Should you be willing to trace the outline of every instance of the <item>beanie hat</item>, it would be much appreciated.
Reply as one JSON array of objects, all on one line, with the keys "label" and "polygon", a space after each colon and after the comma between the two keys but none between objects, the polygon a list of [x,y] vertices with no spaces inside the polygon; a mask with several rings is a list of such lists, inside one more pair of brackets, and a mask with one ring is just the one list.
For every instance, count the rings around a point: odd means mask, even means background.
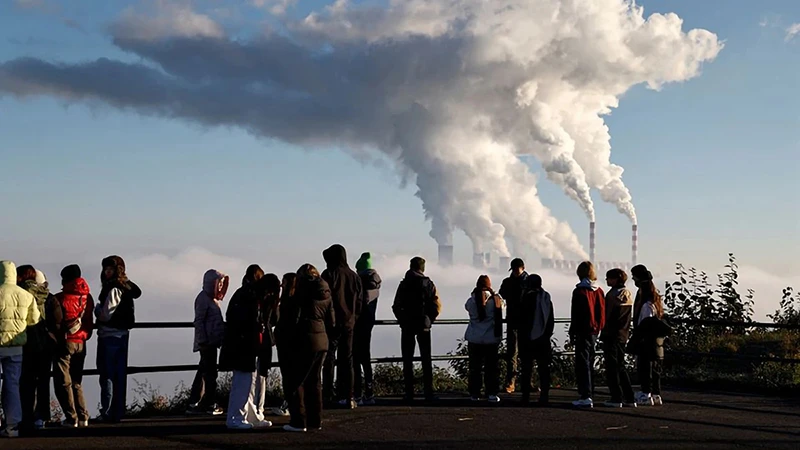
[{"label": "beanie hat", "polygon": [[60,273],[63,283],[69,282],[81,277],[82,273],[80,267],[76,264],[65,266]]},{"label": "beanie hat", "polygon": [[418,256],[413,258],[412,258],[410,262],[410,269],[416,271],[423,273],[424,273],[425,269],[425,264],[426,262],[424,258]]},{"label": "beanie hat", "polygon": [[39,286],[43,285],[47,282],[45,274],[41,271],[40,270],[36,270],[36,274],[35,281]]},{"label": "beanie hat", "polygon": [[371,252],[363,252],[359,260],[357,261],[355,266],[357,271],[367,270],[372,268],[371,256]]}]

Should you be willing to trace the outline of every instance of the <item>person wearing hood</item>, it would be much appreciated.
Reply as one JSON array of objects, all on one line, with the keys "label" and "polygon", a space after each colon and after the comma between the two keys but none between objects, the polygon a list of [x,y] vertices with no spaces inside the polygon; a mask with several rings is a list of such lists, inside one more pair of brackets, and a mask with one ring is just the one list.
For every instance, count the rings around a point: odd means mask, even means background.
[{"label": "person wearing hood", "polygon": [[572,293],[569,334],[570,340],[575,344],[575,364],[576,376],[580,398],[572,403],[577,407],[593,407],[593,370],[597,337],[605,324],[605,299],[603,290],[594,284],[597,279],[595,269],[592,263],[584,260],[578,267],[576,273],[580,281]]},{"label": "person wearing hood", "polygon": [[38,277],[44,279],[44,275],[29,264],[17,267],[17,280],[18,286],[26,290],[35,297],[41,320],[35,325],[28,327],[26,331],[28,340],[23,349],[23,363],[20,384],[20,394],[23,411],[23,426],[40,429],[51,419],[50,408],[50,376],[53,364],[52,353],[52,343],[49,338],[45,318],[45,311],[46,305],[51,297],[46,281],[39,282]]},{"label": "person wearing hood", "polygon": [[330,289],[326,281],[321,278],[316,268],[310,264],[305,264],[297,270],[295,295],[281,310],[281,339],[285,339],[292,356],[290,362],[288,383],[289,397],[290,423],[283,429],[292,432],[305,432],[309,430],[321,430],[323,404],[321,371],[329,346],[328,337],[336,325],[336,316]]},{"label": "person wearing hood", "polygon": [[502,340],[503,320],[503,299],[492,290],[490,278],[486,275],[481,275],[478,279],[475,288],[466,303],[465,308],[469,314],[469,323],[464,338],[468,342],[469,368],[468,386],[472,401],[478,401],[481,393],[481,381],[483,376],[485,392],[490,403],[500,403],[499,392],[498,355],[499,344]]},{"label": "person wearing hood", "polygon": [[551,385],[552,340],[555,324],[554,311],[550,295],[542,286],[542,279],[537,273],[529,276],[525,291],[520,306],[519,334],[520,338],[522,398],[523,405],[530,402],[533,362],[536,362],[541,390],[539,404],[543,406],[549,404],[549,392]]},{"label": "person wearing hood", "polygon": [[94,311],[98,333],[97,366],[100,373],[101,405],[99,420],[106,423],[119,423],[125,415],[127,390],[127,371],[130,329],[135,325],[135,310],[134,301],[143,295],[140,288],[127,277],[125,262],[121,257],[113,255],[103,259],[101,263],[102,268],[101,275],[102,288]]},{"label": "person wearing hood", "polygon": [[427,401],[435,401],[433,382],[433,374],[431,354],[431,327],[441,312],[441,304],[436,287],[432,280],[424,275],[426,261],[421,257],[413,257],[410,262],[410,267],[397,289],[392,309],[395,316],[401,328],[401,348],[405,388],[405,402],[413,401],[414,395],[414,356],[416,344],[419,344],[422,363],[424,391]]},{"label": "person wearing hood", "polygon": [[631,292],[625,287],[628,277],[624,270],[616,268],[607,272],[606,281],[610,289],[605,298],[607,317],[605,325],[600,336],[603,346],[605,369],[611,399],[603,404],[608,407],[619,408],[624,406],[636,407],[635,397],[625,363],[625,347],[628,342],[632,319],[633,299]]},{"label": "person wearing hood", "polygon": [[17,272],[16,265],[10,261],[0,261],[0,373],[2,373],[2,391],[0,391],[0,400],[5,418],[5,423],[0,423],[0,436],[7,437],[18,437],[20,424],[22,420],[22,408],[20,396],[20,379],[23,361],[23,348],[27,341],[27,328],[40,322],[40,314],[36,300],[33,295],[17,285]]},{"label": "person wearing hood", "polygon": [[88,427],[89,414],[82,388],[82,381],[86,355],[86,342],[92,336],[94,302],[87,282],[81,275],[81,268],[75,264],[64,267],[61,272],[62,290],[55,297],[52,320],[48,319],[52,333],[56,340],[54,390],[65,418],[62,424],[67,427]]},{"label": "person wearing hood", "polygon": [[373,374],[371,360],[371,346],[372,332],[375,324],[378,299],[382,281],[377,271],[373,269],[371,256],[370,252],[364,252],[356,264],[356,269],[361,281],[366,298],[360,315],[357,320],[354,331],[354,373],[355,377],[354,386],[355,399],[359,399],[359,405],[375,405],[373,386]]},{"label": "person wearing hood", "polygon": [[663,405],[661,393],[661,377],[664,355],[664,341],[671,331],[669,326],[662,320],[664,315],[664,307],[662,298],[653,281],[653,274],[643,265],[636,265],[631,270],[631,274],[638,289],[633,309],[634,326],[629,345],[631,351],[636,357],[638,374],[641,390],[635,395],[637,405],[644,406]]},{"label": "person wearing hood", "polygon": [[199,367],[193,382],[189,399],[189,414],[199,414],[220,415],[224,413],[216,404],[218,350],[224,338],[225,326],[222,314],[221,306],[229,285],[229,277],[213,268],[204,273],[202,289],[195,299],[194,306],[194,327],[195,333],[193,351],[200,354]]},{"label": "person wearing hood", "polygon": [[330,287],[337,327],[329,341],[329,349],[323,370],[323,389],[326,400],[333,399],[334,371],[336,376],[337,396],[339,400],[339,405],[352,409],[357,406],[354,397],[353,349],[354,327],[364,302],[364,295],[360,277],[348,266],[345,247],[335,244],[324,251],[323,256],[327,267],[320,276]]},{"label": "person wearing hood", "polygon": [[261,349],[265,327],[260,318],[259,310],[267,297],[276,297],[280,292],[280,282],[274,274],[265,275],[258,265],[250,265],[240,287],[232,296],[226,312],[226,325],[219,365],[222,370],[233,371],[226,424],[229,429],[238,430],[245,430],[271,427],[272,423],[264,419],[260,413],[256,398],[259,380],[258,359],[261,354]]},{"label": "person wearing hood", "polygon": [[510,276],[504,279],[501,285],[499,292],[500,296],[505,300],[507,306],[506,349],[506,372],[505,389],[507,393],[513,393],[515,390],[515,381],[518,371],[518,359],[520,342],[519,333],[520,312],[522,297],[525,291],[528,275],[525,271],[524,261],[520,258],[515,258],[510,263]]}]

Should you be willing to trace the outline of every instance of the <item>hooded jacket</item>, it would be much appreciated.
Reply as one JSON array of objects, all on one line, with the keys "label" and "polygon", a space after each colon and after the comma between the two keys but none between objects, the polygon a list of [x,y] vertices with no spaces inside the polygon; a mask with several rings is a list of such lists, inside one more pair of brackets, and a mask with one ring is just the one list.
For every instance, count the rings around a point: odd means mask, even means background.
[{"label": "hooded jacket", "polygon": [[605,298],[606,318],[606,322],[600,337],[603,342],[626,344],[629,338],[632,319],[633,301],[632,292],[622,285],[612,288],[607,294]]},{"label": "hooded jacket", "polygon": [[510,276],[504,279],[498,292],[506,302],[507,306],[507,318],[508,326],[514,329],[520,328],[520,312],[522,297],[526,289],[526,285],[528,276],[528,272],[522,272],[521,276]]},{"label": "hooded jacket", "polygon": [[298,279],[295,294],[287,306],[285,316],[282,312],[280,320],[287,333],[291,338],[289,345],[292,350],[303,353],[326,351],[329,345],[328,336],[337,324],[336,317],[332,301],[331,291],[327,283],[321,277],[311,279]]},{"label": "hooded jacket", "polygon": [[[495,294],[493,298],[491,292],[483,290],[477,293],[473,293],[465,304],[465,308],[469,314],[469,323],[464,338],[468,343],[485,345],[492,344],[499,344],[502,339],[502,327],[497,328],[497,319],[502,320],[503,300],[499,295]],[[485,302],[484,314],[482,318],[479,310],[478,301]]]},{"label": "hooded jacket", "polygon": [[47,302],[51,295],[46,285],[37,283],[35,280],[27,280],[22,283],[21,287],[34,296],[40,315],[40,321],[35,325],[27,327],[27,340],[26,349],[37,351],[41,351],[45,349],[48,342],[47,329],[45,318],[45,309]]},{"label": "hooded jacket", "polygon": [[204,274],[202,291],[196,297],[194,305],[194,324],[195,334],[193,352],[199,352],[201,347],[208,346],[216,348],[221,347],[225,332],[225,325],[221,309],[222,299],[228,290],[229,277],[221,272],[211,269]]},{"label": "hooded jacket", "polygon": [[602,289],[596,286],[589,279],[584,279],[576,285],[572,295],[571,306],[571,320],[569,330],[569,336],[597,336],[604,327],[606,318],[604,293]]},{"label": "hooded jacket", "polygon": [[83,277],[64,283],[61,292],[56,295],[57,308],[52,321],[54,333],[59,342],[85,342],[91,337],[93,326],[93,319],[94,301],[91,295],[89,285]]},{"label": "hooded jacket", "polygon": [[366,251],[356,263],[356,269],[362,283],[362,287],[365,294],[365,303],[371,303],[377,300],[379,296],[382,280],[376,271],[372,267],[371,254]]},{"label": "hooded jacket", "polygon": [[555,324],[554,312],[550,294],[544,290],[531,290],[526,291],[523,295],[519,310],[520,316],[519,324],[520,338],[524,337],[531,342],[540,339],[546,339],[549,341],[553,335]]},{"label": "hooded jacket", "polygon": [[26,330],[28,326],[36,325],[40,320],[40,313],[34,296],[16,284],[17,280],[16,265],[10,261],[0,261],[0,354],[22,354],[22,347],[27,343],[27,335]]},{"label": "hooded jacket", "polygon": [[401,328],[414,332],[429,331],[441,311],[441,304],[436,287],[430,278],[417,271],[408,270],[398,287],[392,308]]},{"label": "hooded jacket", "polygon": [[329,286],[336,318],[336,323],[338,327],[352,328],[362,308],[365,299],[360,276],[348,267],[345,248],[339,244],[335,244],[324,251],[323,256],[327,267],[320,276]]}]

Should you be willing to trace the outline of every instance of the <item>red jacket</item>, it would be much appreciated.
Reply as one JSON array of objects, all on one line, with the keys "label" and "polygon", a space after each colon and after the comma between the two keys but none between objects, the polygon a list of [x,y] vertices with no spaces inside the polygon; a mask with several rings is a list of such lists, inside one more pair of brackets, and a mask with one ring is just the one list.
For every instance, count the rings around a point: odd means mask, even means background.
[{"label": "red jacket", "polygon": [[604,292],[601,288],[582,283],[573,290],[571,306],[571,321],[569,331],[570,336],[589,336],[591,335],[598,336],[605,325],[606,316],[605,309],[605,299]]},{"label": "red jacket", "polygon": [[57,305],[61,311],[55,314],[56,331],[59,338],[63,337],[67,342],[84,342],[91,337],[93,328],[93,318],[94,302],[87,282],[81,277],[64,285],[62,291],[56,295]]}]

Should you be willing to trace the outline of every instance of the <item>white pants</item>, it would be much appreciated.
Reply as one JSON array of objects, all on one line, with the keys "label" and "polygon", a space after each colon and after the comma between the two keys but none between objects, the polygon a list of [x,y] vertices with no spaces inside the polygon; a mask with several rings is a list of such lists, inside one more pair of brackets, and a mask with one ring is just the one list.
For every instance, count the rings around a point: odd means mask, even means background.
[{"label": "white pants", "polygon": [[[264,420],[263,414],[260,414],[256,402],[256,394],[257,380],[260,378],[256,372],[251,373],[238,371],[233,371],[229,401],[227,413],[227,426],[234,426],[246,423],[254,424]],[[261,408],[263,411],[263,396],[261,402]]]}]

